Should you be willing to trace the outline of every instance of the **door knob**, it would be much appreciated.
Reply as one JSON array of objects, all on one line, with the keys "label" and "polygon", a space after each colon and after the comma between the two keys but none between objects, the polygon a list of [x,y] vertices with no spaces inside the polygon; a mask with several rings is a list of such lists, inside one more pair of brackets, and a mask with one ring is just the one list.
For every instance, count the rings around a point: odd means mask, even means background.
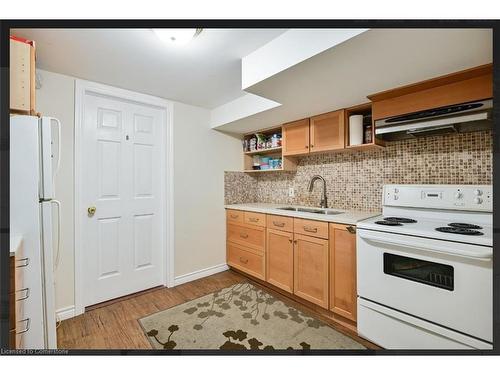
[{"label": "door knob", "polygon": [[90,206],[92,207],[88,207],[87,212],[88,212],[88,216],[90,217],[94,216],[94,215],[96,211],[96,207],[94,206]]}]

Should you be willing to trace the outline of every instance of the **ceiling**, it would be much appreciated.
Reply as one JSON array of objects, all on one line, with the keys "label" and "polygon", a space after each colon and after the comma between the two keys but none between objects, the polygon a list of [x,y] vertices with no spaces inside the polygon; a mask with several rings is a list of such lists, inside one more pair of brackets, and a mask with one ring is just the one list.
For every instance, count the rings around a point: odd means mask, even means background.
[{"label": "ceiling", "polygon": [[216,129],[240,134],[278,125],[291,121],[367,102],[367,95],[409,84],[492,62],[493,54],[492,29],[371,29],[255,84],[245,89],[245,91],[281,104],[265,111],[256,110],[255,114],[245,116],[238,120],[214,127]]},{"label": "ceiling", "polygon": [[37,66],[41,69],[85,79],[211,109],[246,94],[241,89],[241,58],[283,33],[287,29],[204,29],[202,33],[186,46],[164,45],[150,29],[13,29],[11,34],[35,40],[37,47]]}]

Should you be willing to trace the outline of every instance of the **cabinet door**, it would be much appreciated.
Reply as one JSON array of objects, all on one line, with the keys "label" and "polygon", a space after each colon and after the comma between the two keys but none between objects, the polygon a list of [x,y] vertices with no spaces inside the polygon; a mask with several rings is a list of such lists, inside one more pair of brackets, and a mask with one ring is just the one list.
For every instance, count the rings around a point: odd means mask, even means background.
[{"label": "cabinet door", "polygon": [[325,308],[328,308],[328,240],[295,234],[294,237],[294,294],[302,298]]},{"label": "cabinet door", "polygon": [[310,133],[311,141],[310,139],[311,152],[329,151],[330,150],[342,149],[345,147],[344,124],[344,110],[340,110],[312,117],[310,121]]},{"label": "cabinet door", "polygon": [[267,229],[267,252],[266,256],[267,264],[267,272],[266,281],[288,292],[293,293],[293,233],[290,233],[271,229]]},{"label": "cabinet door", "polygon": [[330,310],[342,316],[355,322],[356,321],[357,307],[356,268],[356,235],[348,230],[346,225],[330,224],[330,306]]},{"label": "cabinet door", "polygon": [[309,131],[309,118],[301,120],[286,124],[284,124],[282,128],[283,136],[282,145],[283,149],[282,151],[284,156],[296,155],[305,154],[309,153],[310,138]]}]

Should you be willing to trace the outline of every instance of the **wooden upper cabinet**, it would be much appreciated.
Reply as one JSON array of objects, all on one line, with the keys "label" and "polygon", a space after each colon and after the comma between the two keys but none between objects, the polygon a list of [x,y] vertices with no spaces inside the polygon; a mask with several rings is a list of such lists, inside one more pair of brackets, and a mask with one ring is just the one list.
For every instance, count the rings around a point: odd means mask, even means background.
[{"label": "wooden upper cabinet", "polygon": [[296,234],[294,236],[294,294],[308,301],[327,309],[328,307],[328,290],[329,286],[328,265],[328,260],[329,256],[328,251],[328,240]]},{"label": "wooden upper cabinet", "polygon": [[267,272],[266,281],[275,286],[293,294],[293,233],[286,232],[272,229],[267,229],[267,245],[266,252]]},{"label": "wooden upper cabinet", "polygon": [[487,64],[476,67],[393,89],[367,96],[372,102],[372,116],[374,120],[440,107],[464,103],[479,100],[492,98],[493,94],[493,79],[492,64]]},{"label": "wooden upper cabinet", "polygon": [[344,110],[340,110],[316,116],[310,118],[310,148],[311,152],[318,152],[341,149],[345,147],[345,135],[344,122]]},{"label": "wooden upper cabinet", "polygon": [[10,108],[11,112],[25,114],[34,114],[35,110],[35,49],[31,41],[24,41],[14,37],[10,37]]},{"label": "wooden upper cabinet", "polygon": [[282,144],[282,152],[284,156],[298,155],[305,154],[309,153],[310,138],[309,129],[309,119],[304,119],[285,124],[283,125],[282,130],[283,135]]},{"label": "wooden upper cabinet", "polygon": [[356,268],[356,235],[348,230],[349,226],[337,224],[329,224],[330,240],[330,283],[329,287],[330,291],[330,310],[337,314],[356,323],[357,305]]}]

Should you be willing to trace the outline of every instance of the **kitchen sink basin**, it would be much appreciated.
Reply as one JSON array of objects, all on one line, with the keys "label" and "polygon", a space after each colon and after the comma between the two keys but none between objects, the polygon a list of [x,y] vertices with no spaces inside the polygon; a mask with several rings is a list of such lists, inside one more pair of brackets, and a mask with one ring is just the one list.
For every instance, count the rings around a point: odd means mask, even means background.
[{"label": "kitchen sink basin", "polygon": [[282,210],[300,212],[312,213],[326,215],[332,215],[341,214],[344,212],[340,211],[333,210],[327,209],[307,208],[287,207],[281,207],[276,209]]}]

